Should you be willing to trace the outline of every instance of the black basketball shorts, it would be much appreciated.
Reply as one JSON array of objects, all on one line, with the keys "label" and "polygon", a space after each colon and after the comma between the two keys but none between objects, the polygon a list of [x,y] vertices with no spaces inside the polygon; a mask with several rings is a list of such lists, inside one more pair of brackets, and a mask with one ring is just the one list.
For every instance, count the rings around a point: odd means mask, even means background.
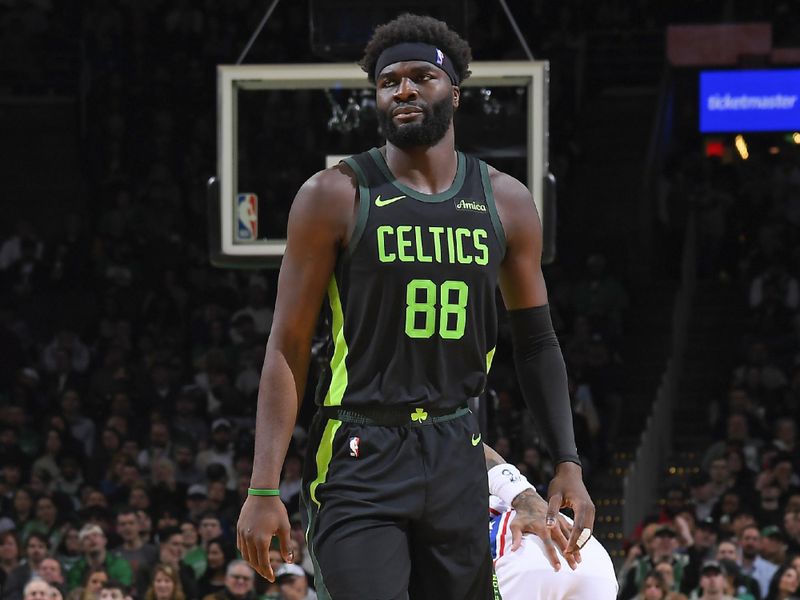
[{"label": "black basketball shorts", "polygon": [[485,600],[495,599],[487,522],[488,484],[479,428],[474,414],[464,411],[454,418],[426,423],[419,412],[407,425],[389,426],[362,423],[334,418],[320,411],[311,426],[303,479],[302,510],[309,551],[315,565],[315,587],[320,600]]}]

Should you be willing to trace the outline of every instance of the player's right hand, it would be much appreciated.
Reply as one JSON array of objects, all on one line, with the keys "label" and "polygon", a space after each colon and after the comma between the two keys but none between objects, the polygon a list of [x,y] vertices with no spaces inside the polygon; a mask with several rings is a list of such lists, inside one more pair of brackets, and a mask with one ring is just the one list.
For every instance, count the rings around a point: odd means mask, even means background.
[{"label": "player's right hand", "polygon": [[248,562],[256,572],[273,583],[275,578],[269,559],[269,550],[273,536],[278,536],[281,554],[285,562],[289,563],[293,562],[293,553],[290,548],[290,525],[286,509],[279,496],[248,496],[242,507],[237,525],[237,546],[244,560]]}]

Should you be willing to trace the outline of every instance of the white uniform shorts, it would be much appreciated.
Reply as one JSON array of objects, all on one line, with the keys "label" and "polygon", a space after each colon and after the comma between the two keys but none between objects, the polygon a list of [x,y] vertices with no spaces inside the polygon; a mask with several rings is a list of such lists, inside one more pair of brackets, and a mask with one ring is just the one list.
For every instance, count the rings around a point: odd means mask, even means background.
[{"label": "white uniform shorts", "polygon": [[511,552],[512,534],[509,526],[516,513],[512,508],[495,517],[491,527],[492,547],[495,558],[495,570],[503,600],[616,600],[618,586],[613,564],[608,554],[599,541],[592,537],[581,550],[582,561],[574,572],[559,552],[562,568],[555,572],[545,553],[543,541],[537,535],[525,534],[520,548]]}]

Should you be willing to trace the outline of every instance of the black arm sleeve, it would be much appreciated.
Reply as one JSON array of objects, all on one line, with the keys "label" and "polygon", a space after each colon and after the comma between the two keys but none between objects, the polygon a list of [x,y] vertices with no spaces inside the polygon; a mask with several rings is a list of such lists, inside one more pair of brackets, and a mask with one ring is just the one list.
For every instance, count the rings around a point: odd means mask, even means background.
[{"label": "black arm sleeve", "polygon": [[557,463],[569,461],[581,465],[576,448],[566,369],[559,343],[553,328],[548,304],[536,307],[508,311],[512,335],[515,365],[524,400],[531,411],[544,438],[552,459]]}]

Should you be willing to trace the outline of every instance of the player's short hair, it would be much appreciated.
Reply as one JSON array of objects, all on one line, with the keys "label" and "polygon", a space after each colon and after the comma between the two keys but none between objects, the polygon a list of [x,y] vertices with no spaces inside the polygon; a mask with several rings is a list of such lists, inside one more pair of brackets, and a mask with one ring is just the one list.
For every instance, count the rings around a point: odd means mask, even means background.
[{"label": "player's short hair", "polygon": [[385,49],[398,44],[412,42],[429,44],[435,46],[448,56],[461,82],[472,74],[468,67],[472,59],[470,46],[460,35],[448,27],[446,23],[431,17],[405,13],[387,23],[377,27],[365,49],[363,59],[358,63],[366,73],[370,82],[375,83],[375,67],[381,54]]}]

